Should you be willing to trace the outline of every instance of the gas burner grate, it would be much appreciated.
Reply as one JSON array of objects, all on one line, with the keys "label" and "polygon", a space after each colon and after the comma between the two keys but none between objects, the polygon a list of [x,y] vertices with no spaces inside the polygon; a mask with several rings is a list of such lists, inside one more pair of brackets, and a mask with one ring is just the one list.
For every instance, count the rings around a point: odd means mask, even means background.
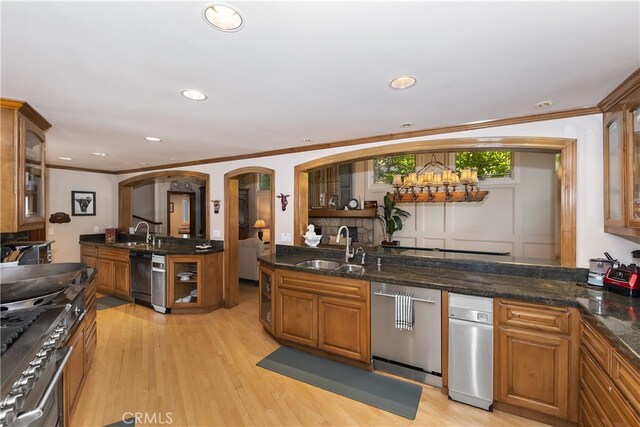
[{"label": "gas burner grate", "polygon": [[40,308],[36,309],[17,311],[5,312],[0,319],[0,355],[2,355],[8,350],[12,343],[14,343],[45,310]]}]

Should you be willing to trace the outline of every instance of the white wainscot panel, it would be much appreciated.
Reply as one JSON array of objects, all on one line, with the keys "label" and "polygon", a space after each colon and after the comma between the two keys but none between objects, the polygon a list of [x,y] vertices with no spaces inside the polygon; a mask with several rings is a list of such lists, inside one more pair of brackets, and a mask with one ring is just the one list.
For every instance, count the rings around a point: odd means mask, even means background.
[{"label": "white wainscot panel", "polygon": [[554,259],[556,255],[555,252],[555,245],[547,243],[533,243],[527,242],[523,244],[523,256],[529,258]]},{"label": "white wainscot panel", "polygon": [[446,208],[443,203],[418,203],[416,209],[417,223],[418,231],[422,232],[437,233],[445,233],[445,222]]},{"label": "white wainscot panel", "polygon": [[497,234],[510,234],[514,233],[514,203],[515,199],[513,186],[506,188],[492,188],[484,201],[479,203],[472,202],[468,203],[459,202],[450,204],[453,213],[450,231],[457,233],[472,233],[478,236],[478,239],[490,239],[491,236]]},{"label": "white wainscot panel", "polygon": [[402,232],[411,232],[415,233],[418,227],[419,222],[418,221],[418,216],[416,213],[416,204],[407,204],[401,203],[396,205],[396,207],[404,210],[408,212],[411,216],[404,219],[403,223],[403,227]]},{"label": "white wainscot panel", "polygon": [[415,247],[417,246],[416,241],[418,240],[414,237],[405,237],[394,234],[394,235],[393,239],[399,241],[399,246]]},{"label": "white wainscot panel", "polygon": [[442,249],[446,248],[446,240],[444,239],[426,238],[422,238],[422,246],[420,247],[429,248],[437,248]]},{"label": "white wainscot panel", "polygon": [[454,239],[453,242],[453,249],[474,251],[497,252],[508,252],[514,255],[514,247],[513,242],[507,241],[476,240]]}]

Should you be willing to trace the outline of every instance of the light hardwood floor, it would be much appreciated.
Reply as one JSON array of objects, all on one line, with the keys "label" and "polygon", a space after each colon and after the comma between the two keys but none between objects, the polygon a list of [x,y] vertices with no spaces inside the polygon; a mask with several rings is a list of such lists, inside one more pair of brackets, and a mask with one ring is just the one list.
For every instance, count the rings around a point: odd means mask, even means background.
[{"label": "light hardwood floor", "polygon": [[130,304],[97,312],[98,342],[95,358],[71,422],[71,426],[102,426],[138,415],[137,425],[206,426],[222,425],[276,426],[285,425],[338,426],[355,425],[378,426],[530,426],[542,424],[498,411],[491,413],[449,400],[439,390],[429,386],[424,386],[417,417],[412,421],[257,367],[256,363],[279,346],[264,330],[257,319],[258,292],[256,287],[241,285],[240,290],[240,305],[232,309],[222,309],[203,315],[163,315],[141,306]]}]

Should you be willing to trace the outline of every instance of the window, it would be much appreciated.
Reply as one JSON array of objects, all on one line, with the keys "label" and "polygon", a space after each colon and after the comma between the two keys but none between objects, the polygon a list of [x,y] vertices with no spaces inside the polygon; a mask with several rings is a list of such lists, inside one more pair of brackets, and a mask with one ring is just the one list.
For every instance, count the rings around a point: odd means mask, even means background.
[{"label": "window", "polygon": [[492,151],[474,151],[470,152],[459,152],[455,153],[455,169],[459,171],[465,168],[478,168],[478,177],[482,179],[495,178],[506,178],[511,177],[512,165],[512,153],[508,151],[502,151],[498,152]]},{"label": "window", "polygon": [[394,174],[400,174],[404,176],[415,171],[416,163],[416,156],[412,154],[407,155],[403,155],[373,159],[373,184],[392,184]]}]

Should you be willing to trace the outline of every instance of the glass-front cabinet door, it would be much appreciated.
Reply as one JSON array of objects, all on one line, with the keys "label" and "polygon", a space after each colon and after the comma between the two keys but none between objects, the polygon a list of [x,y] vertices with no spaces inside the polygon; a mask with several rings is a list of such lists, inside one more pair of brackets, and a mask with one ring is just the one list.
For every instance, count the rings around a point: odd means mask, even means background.
[{"label": "glass-front cabinet door", "polygon": [[272,334],[274,333],[274,315],[273,311],[274,303],[274,291],[273,287],[275,284],[274,271],[267,268],[261,265],[260,268],[259,287],[260,291],[259,304],[259,316],[261,322],[268,331]]},{"label": "glass-front cabinet door", "polygon": [[20,225],[44,221],[45,213],[45,179],[44,175],[45,165],[45,142],[44,133],[32,123],[20,115],[19,120],[19,127],[22,134],[20,139],[22,143],[20,150],[21,173],[19,177],[18,187],[19,189],[19,211],[18,220]]},{"label": "glass-front cabinet door", "polygon": [[624,130],[623,123],[623,116],[621,111],[607,114],[605,118],[604,147],[604,164],[605,188],[604,200],[605,208],[605,224],[611,226],[624,226],[624,189],[623,185],[624,179],[624,157],[623,152],[624,148],[623,134]]},{"label": "glass-front cabinet door", "polygon": [[630,128],[627,158],[627,174],[628,184],[627,193],[629,202],[628,209],[629,227],[634,228],[640,228],[640,104],[631,109],[629,116],[630,124]]}]

